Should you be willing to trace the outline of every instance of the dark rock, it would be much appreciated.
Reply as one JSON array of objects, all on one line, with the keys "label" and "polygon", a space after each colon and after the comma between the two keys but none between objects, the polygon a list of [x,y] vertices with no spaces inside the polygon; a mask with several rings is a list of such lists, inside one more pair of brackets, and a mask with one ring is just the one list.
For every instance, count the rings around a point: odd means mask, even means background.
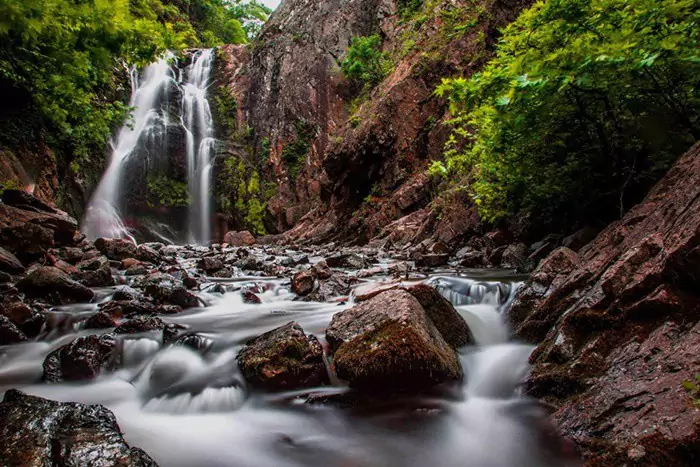
[{"label": "dark rock", "polygon": [[162,284],[151,284],[146,287],[145,292],[148,295],[154,298],[157,302],[180,306],[183,308],[191,308],[199,306],[199,300],[196,295],[193,294],[183,287],[179,286],[171,287],[173,286]]},{"label": "dark rock", "polygon": [[590,242],[595,238],[599,231],[592,227],[588,226],[581,229],[566,237],[562,241],[562,245],[576,252],[578,251]]},{"label": "dark rock", "polygon": [[177,324],[171,323],[167,323],[163,329],[163,334],[162,338],[163,340],[163,344],[166,345],[172,344],[176,342],[181,333],[181,331],[185,329],[185,326]]},{"label": "dark rock", "polygon": [[208,273],[214,272],[224,268],[225,264],[223,260],[219,257],[215,257],[209,256],[210,257],[205,257],[199,260],[197,264],[197,268],[204,271]]},{"label": "dark rock", "polygon": [[0,315],[0,346],[14,344],[26,341],[27,337],[9,318],[3,315]]},{"label": "dark rock", "polygon": [[121,239],[99,238],[94,243],[96,248],[104,255],[111,260],[120,261],[129,258],[135,257],[137,253],[137,248],[135,244],[128,240]]},{"label": "dark rock", "polygon": [[123,286],[116,290],[112,297],[112,300],[119,301],[130,301],[139,299],[141,297],[141,293],[136,290],[132,288],[127,286]]},{"label": "dark rock", "polygon": [[528,255],[528,249],[526,245],[522,243],[518,243],[516,244],[508,245],[503,252],[500,261],[500,266],[504,268],[510,268],[522,270],[526,263]]},{"label": "dark rock", "polygon": [[416,267],[423,268],[429,268],[443,266],[447,264],[449,260],[449,254],[417,254],[414,259]]},{"label": "dark rock", "polygon": [[45,299],[55,304],[59,304],[90,301],[94,295],[93,291],[83,285],[72,279],[66,274],[54,267],[44,266],[36,269],[17,283],[17,288],[26,295],[30,297]]},{"label": "dark rock", "polygon": [[156,265],[160,263],[162,259],[161,254],[153,248],[147,245],[143,244],[137,247],[136,254],[136,259],[144,262],[151,263]]},{"label": "dark rock", "polygon": [[241,292],[243,300],[244,303],[251,304],[258,304],[262,303],[262,301],[255,293],[248,289],[245,289],[241,291]]},{"label": "dark rock", "polygon": [[317,279],[322,280],[328,279],[333,276],[333,272],[325,261],[320,261],[312,265],[311,270]]},{"label": "dark rock", "polygon": [[8,283],[13,281],[13,279],[11,275],[7,273],[0,271],[0,284],[4,283]]},{"label": "dark rock", "polygon": [[321,345],[314,336],[305,334],[302,328],[296,322],[291,322],[248,341],[237,357],[238,364],[246,380],[253,387],[269,390],[289,390],[317,386],[328,381]]},{"label": "dark rock", "polygon": [[118,321],[111,315],[107,313],[101,311],[89,317],[84,323],[84,329],[102,329],[115,327],[118,325]]},{"label": "dark rock", "polygon": [[11,389],[5,393],[3,401],[0,405],[0,457],[3,461],[3,465],[14,466],[79,466],[98,465],[102,467],[157,467],[156,463],[144,452],[137,448],[130,448],[123,438],[115,417],[109,410],[99,404],[90,406],[76,403],[62,403],[27,395],[17,390]]},{"label": "dark rock", "polygon": [[63,247],[58,250],[57,256],[67,262],[71,264],[76,264],[82,261],[86,253],[81,248],[73,247]]},{"label": "dark rock", "polygon": [[305,270],[307,271],[302,271],[294,275],[291,284],[291,288],[292,292],[300,296],[305,296],[309,294],[313,291],[315,284],[315,276],[316,276],[312,270]]},{"label": "dark rock", "polygon": [[118,326],[114,331],[115,334],[131,334],[142,333],[152,331],[160,331],[165,328],[165,324],[159,317],[145,317],[142,316],[130,319]]},{"label": "dark rock", "polygon": [[412,296],[418,300],[430,320],[435,326],[448,344],[455,348],[459,348],[468,344],[473,344],[473,340],[468,326],[466,322],[454,308],[451,303],[440,294],[435,288],[425,284],[419,284],[406,289]]},{"label": "dark rock", "polygon": [[326,333],[326,338],[334,354],[333,367],[338,377],[347,381],[353,387],[366,391],[419,390],[442,382],[460,380],[462,376],[462,370],[456,353],[444,339],[417,300],[405,290],[390,290],[340,313],[335,314]]},{"label": "dark rock", "polygon": [[47,320],[46,315],[42,312],[35,311],[32,307],[27,304],[20,301],[17,296],[17,301],[6,303],[0,306],[0,314],[5,316],[23,333],[29,338],[33,338],[39,335],[43,328]]},{"label": "dark rock", "polygon": [[80,337],[52,352],[47,356],[43,363],[44,372],[43,377],[44,381],[53,382],[86,380],[93,379],[110,366],[116,343],[115,334],[105,334],[103,335],[92,335]]},{"label": "dark rock", "polygon": [[0,248],[0,271],[5,272],[11,274],[19,274],[24,272],[24,267],[17,257],[8,251],[1,247]]},{"label": "dark rock", "polygon": [[115,285],[115,281],[112,272],[109,261],[105,256],[98,256],[93,258],[82,261],[77,264],[78,271],[73,276],[83,284],[89,287],[105,287]]},{"label": "dark rock", "polygon": [[508,247],[507,245],[503,245],[491,250],[488,255],[488,261],[492,264],[496,265],[500,265],[502,261],[503,255]]},{"label": "dark rock", "polygon": [[480,268],[488,266],[488,261],[482,251],[472,249],[468,246],[465,251],[460,251],[459,261],[459,265],[466,268]]},{"label": "dark rock", "polygon": [[247,231],[243,231],[239,232],[232,231],[227,233],[224,238],[224,242],[232,246],[237,247],[255,245],[256,241],[255,237],[251,233]]},{"label": "dark rock", "polygon": [[152,303],[142,300],[113,300],[100,305],[100,311],[105,313],[113,319],[118,320],[124,318],[133,318],[131,317],[150,315],[157,312],[157,307]]}]

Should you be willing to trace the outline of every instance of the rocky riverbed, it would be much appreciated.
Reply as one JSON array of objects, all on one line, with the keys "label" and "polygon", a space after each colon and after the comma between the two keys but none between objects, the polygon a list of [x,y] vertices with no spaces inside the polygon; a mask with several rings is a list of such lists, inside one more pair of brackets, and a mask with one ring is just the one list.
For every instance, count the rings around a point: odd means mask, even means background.
[{"label": "rocky riverbed", "polygon": [[0,387],[6,393],[0,407],[0,458],[11,464],[63,463],[80,465],[136,465],[384,465],[454,465],[468,461],[475,465],[558,465],[576,460],[572,445],[559,436],[536,401],[518,395],[532,347],[509,342],[503,315],[523,278],[512,270],[464,270],[456,257],[431,251],[418,256],[366,248],[213,245],[209,247],[140,244],[118,239],[85,240],[76,230],[75,220],[24,193],[7,191],[0,207],[9,212],[1,231],[9,248],[0,250],[2,301],[0,311]]}]

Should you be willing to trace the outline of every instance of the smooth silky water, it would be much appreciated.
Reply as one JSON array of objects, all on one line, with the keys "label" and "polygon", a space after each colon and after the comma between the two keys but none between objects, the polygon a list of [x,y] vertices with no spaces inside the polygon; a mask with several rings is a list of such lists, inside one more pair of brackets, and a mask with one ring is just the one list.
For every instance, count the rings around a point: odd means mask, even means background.
[{"label": "smooth silky water", "polygon": [[[383,466],[522,466],[565,465],[551,453],[558,439],[552,435],[545,414],[535,402],[518,394],[526,373],[531,347],[510,342],[503,316],[519,284],[517,277],[489,277],[432,276],[426,279],[454,303],[471,328],[476,344],[459,350],[466,377],[463,384],[414,398],[386,398],[388,403],[365,410],[343,407],[332,402],[307,404],[309,394],[331,401],[349,390],[340,384],[290,393],[256,393],[248,390],[235,362],[236,353],[246,340],[293,320],[324,341],[324,331],[334,314],[353,305],[349,302],[321,303],[293,301],[288,279],[244,277],[212,281],[199,296],[207,306],[163,318],[167,322],[182,324],[198,335],[198,351],[184,346],[162,346],[160,333],[120,337],[121,369],[84,384],[41,384],[42,362],[49,352],[88,332],[79,329],[79,317],[96,311],[96,303],[54,308],[47,328],[37,341],[0,348],[0,392],[13,387],[48,399],[106,405],[114,412],[128,442],[147,451],[161,466]],[[263,304],[244,304],[239,289],[256,285]],[[98,301],[107,301],[115,289],[99,289]],[[192,269],[195,260],[181,260],[184,266]]]}]

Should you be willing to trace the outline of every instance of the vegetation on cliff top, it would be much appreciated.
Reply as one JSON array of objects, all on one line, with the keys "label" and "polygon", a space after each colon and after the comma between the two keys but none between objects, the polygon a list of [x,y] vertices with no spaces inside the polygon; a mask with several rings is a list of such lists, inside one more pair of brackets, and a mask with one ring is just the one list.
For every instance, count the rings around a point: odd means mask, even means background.
[{"label": "vegetation on cliff top", "polygon": [[450,180],[470,192],[484,219],[494,221],[515,213],[538,216],[580,219],[592,215],[613,218],[629,207],[628,199],[635,202],[681,152],[700,136],[700,53],[700,9],[696,0],[548,0],[535,4],[505,30],[496,56],[483,71],[469,78],[446,78],[436,92],[447,99],[453,116],[453,133],[448,145],[444,164],[435,162],[431,172],[447,175]]}]

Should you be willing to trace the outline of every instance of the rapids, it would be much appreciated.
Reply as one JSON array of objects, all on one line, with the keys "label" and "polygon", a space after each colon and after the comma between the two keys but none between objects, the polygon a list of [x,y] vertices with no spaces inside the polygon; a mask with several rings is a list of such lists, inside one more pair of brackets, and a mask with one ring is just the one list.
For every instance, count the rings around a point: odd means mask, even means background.
[{"label": "rapids", "polygon": [[[197,351],[185,346],[162,346],[160,334],[123,336],[120,345],[122,368],[85,384],[41,384],[42,362],[48,353],[87,331],[81,330],[77,317],[96,311],[96,303],[53,308],[51,323],[37,341],[0,348],[0,392],[13,387],[48,399],[106,405],[114,412],[129,444],[146,450],[161,466],[370,466],[525,466],[564,465],[553,453],[552,444],[559,441],[551,433],[544,411],[533,401],[520,395],[519,388],[527,372],[531,347],[509,341],[504,315],[521,278],[507,275],[491,276],[474,274],[470,276],[448,274],[424,278],[454,303],[471,328],[477,345],[461,349],[460,356],[467,377],[461,386],[437,389],[420,397],[393,398],[349,408],[341,403],[350,392],[341,384],[290,393],[261,393],[248,390],[235,361],[237,351],[248,339],[293,320],[323,341],[324,331],[334,313],[352,306],[352,302],[324,303],[293,301],[288,280],[281,278],[237,277],[213,281],[198,295],[207,306],[162,318],[168,322],[182,324],[197,334]],[[239,289],[255,284],[261,289],[262,304],[245,304]],[[109,300],[116,288],[99,289],[98,302]],[[185,267],[194,267],[194,260],[179,259]]]}]

